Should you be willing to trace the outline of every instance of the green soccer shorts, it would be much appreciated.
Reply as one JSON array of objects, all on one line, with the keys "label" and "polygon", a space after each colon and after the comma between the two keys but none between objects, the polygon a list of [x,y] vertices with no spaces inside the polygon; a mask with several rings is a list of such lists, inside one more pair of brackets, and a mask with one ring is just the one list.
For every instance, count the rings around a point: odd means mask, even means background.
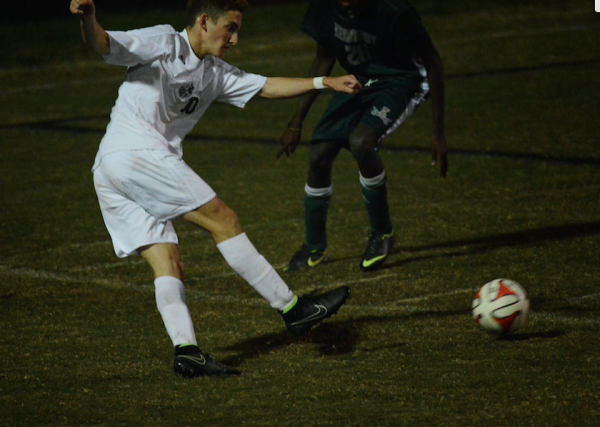
[{"label": "green soccer shorts", "polygon": [[330,102],[314,131],[311,143],[317,143],[327,141],[341,141],[347,149],[349,136],[355,127],[361,122],[371,127],[377,133],[379,142],[412,115],[419,105],[428,98],[428,86],[421,76],[411,76],[400,77],[384,77],[377,79],[359,79],[363,89],[356,95],[336,92]]}]

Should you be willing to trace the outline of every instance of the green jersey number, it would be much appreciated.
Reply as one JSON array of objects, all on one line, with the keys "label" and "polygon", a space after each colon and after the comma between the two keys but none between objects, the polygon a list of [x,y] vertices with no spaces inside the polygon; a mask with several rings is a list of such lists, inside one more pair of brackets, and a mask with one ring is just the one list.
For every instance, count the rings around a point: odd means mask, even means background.
[{"label": "green jersey number", "polygon": [[345,49],[348,54],[347,59],[348,63],[354,66],[357,66],[371,61],[372,59],[368,46],[365,44],[361,44],[357,45],[345,45]]}]

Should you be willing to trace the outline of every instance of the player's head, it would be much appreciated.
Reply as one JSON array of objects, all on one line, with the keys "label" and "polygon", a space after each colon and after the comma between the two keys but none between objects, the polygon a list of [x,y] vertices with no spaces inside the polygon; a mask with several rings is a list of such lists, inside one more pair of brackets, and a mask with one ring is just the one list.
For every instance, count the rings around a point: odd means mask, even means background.
[{"label": "player's head", "polygon": [[365,2],[364,0],[336,0],[344,9],[349,10],[353,10],[357,8]]},{"label": "player's head", "polygon": [[234,11],[243,13],[247,10],[248,6],[247,0],[188,0],[186,11],[187,25],[189,29],[195,25],[197,20],[201,15],[206,14],[215,23],[217,23],[220,17],[228,11]]},{"label": "player's head", "polygon": [[230,47],[238,43],[238,32],[241,27],[242,14],[248,7],[247,0],[189,0],[187,10],[188,24],[187,29],[192,47],[197,56],[201,58],[207,55],[212,55],[220,58],[224,57]]}]

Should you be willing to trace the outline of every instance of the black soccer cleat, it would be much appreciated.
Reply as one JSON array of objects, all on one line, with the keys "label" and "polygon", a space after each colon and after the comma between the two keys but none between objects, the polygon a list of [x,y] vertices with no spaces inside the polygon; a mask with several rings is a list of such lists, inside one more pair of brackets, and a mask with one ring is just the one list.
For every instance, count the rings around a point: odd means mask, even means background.
[{"label": "black soccer cleat", "polygon": [[360,269],[366,272],[378,269],[385,261],[394,246],[395,238],[393,230],[391,234],[387,234],[372,232],[368,242],[367,247],[360,264]]},{"label": "black soccer cleat", "polygon": [[240,376],[241,372],[235,369],[215,361],[211,359],[209,355],[204,353],[195,345],[175,346],[175,355],[173,367],[175,374],[180,377],[189,379],[199,377]]},{"label": "black soccer cleat", "polygon": [[305,243],[303,244],[300,250],[296,252],[286,267],[284,267],[284,271],[296,272],[297,271],[310,269],[318,266],[320,264],[328,261],[324,250],[323,252],[316,250],[310,251]]},{"label": "black soccer cleat", "polygon": [[340,308],[346,301],[350,294],[350,288],[346,286],[342,286],[320,295],[308,297],[299,297],[294,307],[285,313],[280,312],[288,330],[293,334],[299,336],[307,334],[311,328],[325,319],[335,315]]}]

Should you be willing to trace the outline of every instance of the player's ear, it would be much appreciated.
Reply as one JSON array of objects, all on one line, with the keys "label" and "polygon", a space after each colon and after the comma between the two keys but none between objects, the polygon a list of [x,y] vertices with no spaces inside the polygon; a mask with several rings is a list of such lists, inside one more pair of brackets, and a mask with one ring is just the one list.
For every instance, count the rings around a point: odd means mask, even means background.
[{"label": "player's ear", "polygon": [[202,30],[207,31],[208,14],[202,14],[198,16],[197,20],[197,24]]}]

